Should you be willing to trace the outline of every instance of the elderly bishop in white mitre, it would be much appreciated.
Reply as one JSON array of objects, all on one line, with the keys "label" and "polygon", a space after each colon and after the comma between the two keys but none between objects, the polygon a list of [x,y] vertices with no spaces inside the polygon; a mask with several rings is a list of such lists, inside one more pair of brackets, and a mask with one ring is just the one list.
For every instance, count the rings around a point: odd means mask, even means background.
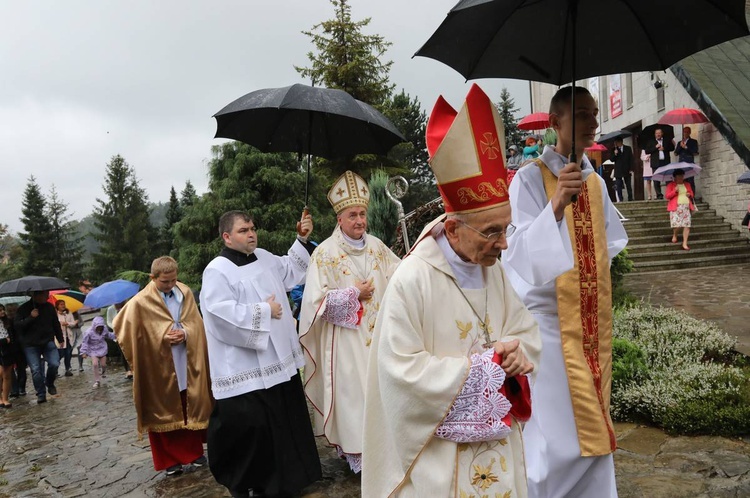
[{"label": "elderly bishop in white mitre", "polygon": [[441,96],[432,112],[427,129],[428,152],[445,207],[445,214],[428,225],[394,274],[381,304],[370,353],[365,408],[362,494],[368,497],[526,497],[526,480],[520,425],[531,413],[529,382],[538,364],[541,343],[536,323],[511,287],[497,257],[507,247],[506,236],[513,231],[503,153],[503,128],[497,110],[484,92],[474,84],[458,114]]}]

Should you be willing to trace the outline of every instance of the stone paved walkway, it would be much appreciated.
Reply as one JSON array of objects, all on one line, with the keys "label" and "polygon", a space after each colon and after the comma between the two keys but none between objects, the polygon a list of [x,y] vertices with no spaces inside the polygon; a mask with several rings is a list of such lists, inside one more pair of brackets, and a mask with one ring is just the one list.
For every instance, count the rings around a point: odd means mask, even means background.
[{"label": "stone paved walkway", "polygon": [[701,268],[690,270],[678,270],[649,273],[628,274],[625,279],[625,287],[635,295],[655,305],[667,306],[683,310],[697,318],[709,320],[715,323],[726,332],[738,339],[737,350],[746,355],[750,355],[750,265],[733,265],[721,267]]},{"label": "stone paved walkway", "polygon": [[[101,388],[94,391],[88,361],[85,373],[58,380],[59,396],[48,398],[48,403],[37,406],[33,394],[14,400],[12,409],[0,410],[0,498],[43,497],[137,497],[214,498],[230,496],[223,488],[216,484],[206,467],[176,478],[169,478],[153,470],[147,439],[137,441],[130,383],[125,379],[120,368],[112,367]],[[617,424],[619,448],[615,456],[620,498],[750,497],[750,443],[722,438],[704,438],[670,437],[658,430],[629,424]],[[319,445],[325,478],[307,489],[304,496],[311,498],[347,498],[360,496],[359,477],[352,475],[331,450]]]}]

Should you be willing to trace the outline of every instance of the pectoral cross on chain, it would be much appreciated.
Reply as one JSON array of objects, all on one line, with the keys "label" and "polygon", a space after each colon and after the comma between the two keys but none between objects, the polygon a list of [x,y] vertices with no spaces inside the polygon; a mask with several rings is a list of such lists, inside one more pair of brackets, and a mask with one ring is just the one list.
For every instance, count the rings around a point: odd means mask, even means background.
[{"label": "pectoral cross on chain", "polygon": [[489,323],[489,317],[485,314],[485,321],[480,321],[480,328],[484,336],[486,342],[483,344],[483,348],[488,349],[494,348],[494,343],[497,341],[493,341],[490,336]]}]

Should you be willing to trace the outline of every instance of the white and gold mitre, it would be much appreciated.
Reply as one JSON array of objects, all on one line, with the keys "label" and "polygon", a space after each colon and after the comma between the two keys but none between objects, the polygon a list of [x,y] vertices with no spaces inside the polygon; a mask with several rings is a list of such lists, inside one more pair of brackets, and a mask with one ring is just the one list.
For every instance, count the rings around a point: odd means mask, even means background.
[{"label": "white and gold mitre", "polygon": [[339,177],[334,183],[327,196],[336,214],[349,207],[354,206],[359,206],[368,207],[370,196],[369,188],[366,181],[357,174],[347,170],[344,174]]}]

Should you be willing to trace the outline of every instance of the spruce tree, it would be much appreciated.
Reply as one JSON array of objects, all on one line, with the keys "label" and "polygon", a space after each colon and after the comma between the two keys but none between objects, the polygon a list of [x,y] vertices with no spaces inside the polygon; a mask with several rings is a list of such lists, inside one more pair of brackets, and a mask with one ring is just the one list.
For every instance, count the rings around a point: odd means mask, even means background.
[{"label": "spruce tree", "polygon": [[18,239],[11,234],[6,224],[0,223],[0,282],[22,277],[23,275],[23,268],[22,266],[24,262],[23,251]]},{"label": "spruce tree", "polygon": [[[182,220],[174,226],[177,259],[180,266],[180,279],[194,286],[199,286],[202,273],[208,263],[216,256],[224,245],[218,233],[218,220],[223,213],[230,210],[245,210],[254,216],[258,232],[259,247],[276,254],[286,254],[296,235],[295,227],[300,218],[303,205],[305,174],[300,168],[296,156],[292,154],[264,154],[250,146],[239,142],[230,142],[212,148],[213,158],[209,165],[209,191],[184,210]],[[314,240],[321,240],[329,236],[335,225],[335,217],[326,197],[327,190],[331,183],[330,178],[321,179],[318,173],[313,172],[310,194],[310,210],[314,219]]]},{"label": "spruce tree", "polygon": [[47,216],[47,202],[33,174],[27,183],[22,202],[22,222],[25,229],[19,235],[24,252],[23,271],[28,275],[57,276],[60,269],[55,267],[54,247],[49,243],[52,235],[52,227]]},{"label": "spruce tree", "polygon": [[185,208],[191,206],[198,200],[198,196],[196,191],[190,180],[187,180],[183,189],[180,194],[180,207]]},{"label": "spruce tree", "polygon": [[372,173],[369,180],[370,196],[370,200],[367,212],[368,224],[368,231],[383,241],[386,245],[391,246],[396,239],[396,232],[399,221],[399,216],[398,209],[395,203],[389,199],[386,192],[387,184],[389,177],[383,170],[377,170]]},{"label": "spruce tree", "polygon": [[503,122],[505,130],[505,142],[506,148],[515,145],[521,147],[521,143],[523,135],[522,131],[518,129],[518,123],[514,114],[521,108],[515,107],[515,101],[511,96],[507,88],[503,87],[500,96],[500,100],[496,105]]},{"label": "spruce tree", "polygon": [[177,197],[177,193],[172,185],[170,192],[170,198],[168,204],[166,215],[166,220],[160,230],[160,253],[164,255],[170,255],[174,247],[174,233],[173,235],[174,226],[181,220],[183,209]]},{"label": "spruce tree", "polygon": [[439,197],[434,175],[429,166],[429,158],[426,147],[425,136],[427,117],[417,97],[413,99],[403,90],[391,98],[385,111],[386,115],[402,133],[408,142],[398,145],[391,150],[388,157],[408,166],[410,173],[409,178],[409,193],[401,200],[407,213],[419,206]]},{"label": "spruce tree", "polygon": [[92,269],[93,276],[101,281],[110,280],[119,272],[127,270],[149,271],[157,236],[149,220],[149,211],[146,193],[140,186],[134,171],[121,155],[115,155],[106,168],[104,188],[105,199],[97,198],[93,215],[96,232],[92,234],[100,244],[98,252],[93,254]]},{"label": "spruce tree", "polygon": [[351,8],[347,0],[330,0],[335,10],[335,17],[317,24],[309,31],[303,31],[312,41],[317,53],[311,51],[307,55],[310,62],[310,67],[294,67],[302,76],[311,79],[314,84],[345,91],[357,99],[379,108],[383,106],[394,88],[389,82],[389,72],[393,62],[384,60],[385,51],[392,45],[379,35],[367,35],[361,31],[370,24],[371,19],[367,18],[361,21],[352,21]]},{"label": "spruce tree", "polygon": [[68,205],[59,198],[55,185],[53,185],[48,199],[46,211],[51,227],[49,242],[53,250],[54,265],[60,277],[68,282],[73,283],[82,277],[83,266],[82,261],[83,253],[82,238],[78,233],[77,222],[71,220],[68,211]]}]

